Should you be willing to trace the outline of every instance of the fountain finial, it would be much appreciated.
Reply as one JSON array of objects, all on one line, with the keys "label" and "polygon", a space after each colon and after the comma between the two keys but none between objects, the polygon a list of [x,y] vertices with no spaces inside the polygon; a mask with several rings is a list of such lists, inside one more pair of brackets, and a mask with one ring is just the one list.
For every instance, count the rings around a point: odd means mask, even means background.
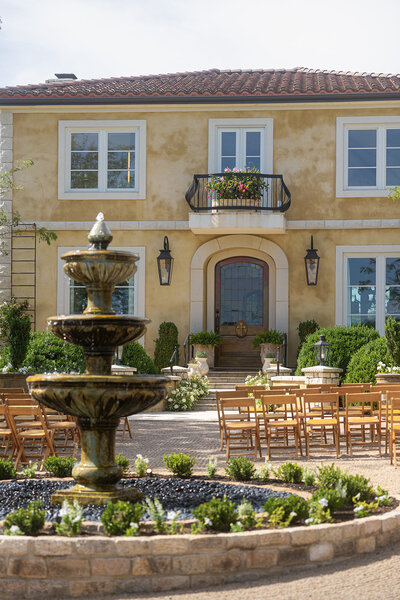
[{"label": "fountain finial", "polygon": [[96,217],[96,221],[93,226],[88,236],[89,243],[90,241],[89,250],[106,250],[113,238],[112,234],[108,226],[104,220],[104,215],[101,211]]}]

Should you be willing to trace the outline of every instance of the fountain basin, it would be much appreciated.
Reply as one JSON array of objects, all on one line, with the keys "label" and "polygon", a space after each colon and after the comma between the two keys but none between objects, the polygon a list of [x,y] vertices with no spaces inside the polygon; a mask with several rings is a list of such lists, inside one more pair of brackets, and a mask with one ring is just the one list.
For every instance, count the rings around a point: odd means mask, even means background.
[{"label": "fountain basin", "polygon": [[27,382],[32,396],[45,406],[76,417],[81,435],[81,462],[74,467],[72,474],[77,484],[74,488],[55,493],[52,497],[53,503],[76,499],[82,504],[106,504],[109,500],[126,499],[133,501],[140,499],[141,493],[133,487],[129,490],[120,488],[116,485],[122,476],[122,471],[115,461],[115,434],[121,417],[125,417],[142,411],[157,403],[165,397],[168,378],[154,375],[143,376],[139,375],[127,376],[41,374],[28,377]]},{"label": "fountain basin", "polygon": [[73,344],[83,346],[85,353],[96,352],[100,354],[106,350],[113,354],[116,346],[123,345],[140,337],[145,333],[146,327],[150,320],[146,318],[127,315],[110,315],[77,314],[73,315],[64,315],[49,317],[47,320],[49,330],[58,337]]},{"label": "fountain basin", "polygon": [[32,396],[44,405],[63,413],[82,418],[86,418],[93,422],[103,422],[109,419],[117,419],[146,410],[164,398],[166,394],[166,384],[170,381],[167,377],[152,375],[139,375],[119,376],[115,375],[61,374],[39,374],[26,378]]}]

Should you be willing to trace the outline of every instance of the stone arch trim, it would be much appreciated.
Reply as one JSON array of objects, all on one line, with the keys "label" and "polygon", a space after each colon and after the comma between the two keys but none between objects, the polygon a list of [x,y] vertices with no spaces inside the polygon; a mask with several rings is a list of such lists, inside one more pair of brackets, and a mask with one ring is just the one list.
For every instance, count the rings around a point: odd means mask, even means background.
[{"label": "stone arch trim", "polygon": [[248,251],[256,250],[270,257],[274,261],[276,270],[276,320],[275,327],[281,331],[288,332],[288,311],[289,307],[288,286],[289,269],[286,255],[277,244],[267,239],[252,235],[226,235],[206,242],[197,249],[192,258],[191,265],[190,298],[190,331],[195,333],[206,328],[205,310],[206,294],[205,286],[206,279],[205,275],[207,263],[212,256],[220,252],[230,249],[235,249],[239,251]]}]

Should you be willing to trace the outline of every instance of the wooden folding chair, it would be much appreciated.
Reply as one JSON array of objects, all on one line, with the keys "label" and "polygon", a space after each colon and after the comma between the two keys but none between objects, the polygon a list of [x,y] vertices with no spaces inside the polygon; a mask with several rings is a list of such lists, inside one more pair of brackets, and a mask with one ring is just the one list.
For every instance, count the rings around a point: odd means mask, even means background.
[{"label": "wooden folding chair", "polygon": [[371,393],[347,393],[345,403],[345,424],[346,446],[347,454],[349,450],[352,457],[353,445],[368,446],[377,446],[381,455],[381,393],[369,392]]},{"label": "wooden folding chair", "polygon": [[[294,449],[296,459],[298,456],[298,452],[301,441],[300,426],[298,414],[298,402],[295,395],[263,395],[261,398],[261,404],[263,413],[265,432],[267,440],[267,458],[269,459],[271,455],[271,449],[287,450]],[[294,446],[289,445],[292,437],[294,440]],[[272,441],[276,441],[276,445],[272,445]]]},{"label": "wooden folding chair", "polygon": [[[258,449],[260,457],[262,456],[257,415],[256,401],[252,398],[232,398],[222,398],[220,402],[222,421],[226,443],[226,459],[229,460],[232,452],[237,450],[240,452],[234,452],[234,455],[252,455],[256,461]],[[236,418],[239,413],[240,417]]]},{"label": "wooden folding chair", "polygon": [[[396,401],[400,399],[400,391],[387,391],[387,395],[381,394],[387,400],[382,402],[382,429],[384,430],[385,440],[385,453],[389,452],[391,465],[393,462],[393,456],[392,449],[393,451],[392,438],[392,428],[394,425],[394,434],[398,433],[398,429],[397,425],[400,424],[400,412],[396,406]],[[391,407],[394,402],[395,404],[394,408]]]},{"label": "wooden folding chair", "polygon": [[254,391],[252,390],[259,391],[264,391],[268,389],[268,386],[262,384],[258,385],[252,385],[240,384],[236,384],[235,386],[235,390],[238,391],[245,391],[243,392],[250,391]]},{"label": "wooden folding chair", "polygon": [[[302,417],[304,425],[304,432],[305,438],[307,459],[310,455],[310,448],[319,447],[320,451],[330,451],[334,446],[338,458],[340,454],[340,438],[339,415],[339,397],[338,393],[320,393],[318,394],[305,394],[302,398]],[[327,441],[332,433],[332,443]]]},{"label": "wooden folding chair", "polygon": [[[220,435],[220,449],[223,450],[226,440],[225,432],[223,423],[221,405],[221,400],[229,398],[234,399],[246,399],[249,397],[247,393],[242,391],[233,391],[223,390],[221,391],[216,391],[216,403],[218,420]],[[231,419],[243,420],[247,417],[241,414],[239,410],[236,413],[231,415]]]},{"label": "wooden folding chair", "polygon": [[1,452],[0,457],[3,458],[13,458],[17,451],[18,444],[13,431],[10,426],[8,412],[8,408],[4,405],[0,405],[0,448]]},{"label": "wooden folding chair", "polygon": [[[56,454],[52,441],[53,435],[48,429],[41,410],[39,406],[7,406],[10,426],[19,445],[14,467],[18,468],[19,463],[26,464],[32,459],[41,459],[41,471],[43,468],[43,464],[48,456]],[[22,417],[25,419],[29,416],[33,417],[41,423],[41,428],[21,428],[19,421],[19,427],[17,417]]]},{"label": "wooden folding chair", "polygon": [[391,396],[390,399],[390,423],[389,427],[390,439],[390,464],[394,463],[395,468],[397,468],[397,447],[396,443],[400,441],[400,398],[398,395],[397,397]]},{"label": "wooden folding chair", "polygon": [[80,439],[79,429],[76,420],[72,417],[59,413],[42,405],[41,407],[42,413],[49,431],[52,435],[52,439],[53,445],[58,455],[62,453],[75,458],[78,450]]},{"label": "wooden folding chair", "polygon": [[307,383],[305,389],[309,391],[315,389],[320,389],[320,391],[325,392],[331,392],[331,387],[337,387],[332,385],[334,384],[321,384]]}]

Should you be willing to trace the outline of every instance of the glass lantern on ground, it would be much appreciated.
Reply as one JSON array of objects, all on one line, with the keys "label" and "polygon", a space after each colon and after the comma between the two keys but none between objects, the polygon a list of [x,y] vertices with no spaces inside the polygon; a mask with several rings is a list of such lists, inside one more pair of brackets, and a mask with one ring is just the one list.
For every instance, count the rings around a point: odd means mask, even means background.
[{"label": "glass lantern on ground", "polygon": [[320,340],[314,344],[314,349],[316,360],[318,365],[322,366],[326,366],[328,362],[329,358],[329,354],[330,344],[326,340],[325,335],[320,335]]}]

